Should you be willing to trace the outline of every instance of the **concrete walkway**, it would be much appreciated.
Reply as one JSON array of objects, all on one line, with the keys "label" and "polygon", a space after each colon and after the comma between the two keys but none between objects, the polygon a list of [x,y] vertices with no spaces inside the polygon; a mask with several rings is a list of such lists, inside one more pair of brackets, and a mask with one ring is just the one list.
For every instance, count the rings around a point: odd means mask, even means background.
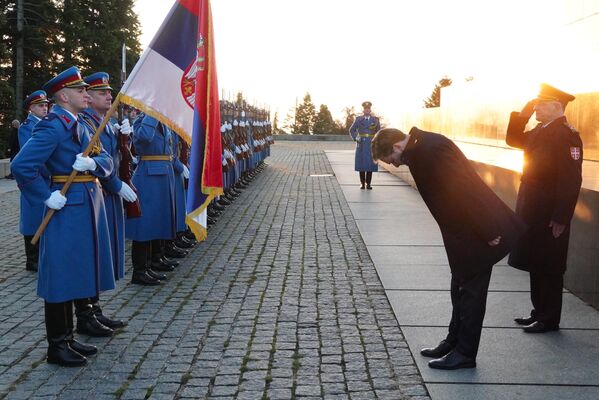
[{"label": "concrete walkway", "polygon": [[433,400],[514,400],[519,399],[560,400],[564,399],[599,400],[599,312],[566,291],[560,331],[538,335],[525,334],[513,321],[513,317],[526,315],[530,310],[528,274],[508,267],[504,259],[495,267],[492,276],[479,355],[476,370],[442,371],[427,368],[428,359],[419,355],[420,348],[437,344],[446,335],[451,309],[449,289],[450,273],[439,230],[436,224],[416,190],[388,172],[374,174],[372,191],[359,190],[357,173],[353,169],[353,150],[336,150],[326,152],[384,287],[388,298]]}]

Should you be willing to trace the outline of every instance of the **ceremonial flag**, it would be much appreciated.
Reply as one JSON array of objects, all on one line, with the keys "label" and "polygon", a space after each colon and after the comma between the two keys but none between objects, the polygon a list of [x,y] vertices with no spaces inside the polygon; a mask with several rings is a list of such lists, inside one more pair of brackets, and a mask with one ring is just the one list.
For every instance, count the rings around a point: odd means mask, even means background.
[{"label": "ceremonial flag", "polygon": [[213,198],[222,193],[222,181],[220,117],[211,10],[209,0],[177,0],[150,44],[136,65],[119,94],[120,101],[131,105],[154,117],[172,129],[191,145],[190,174],[187,197],[186,221],[199,240],[205,239],[207,233],[206,208]]}]

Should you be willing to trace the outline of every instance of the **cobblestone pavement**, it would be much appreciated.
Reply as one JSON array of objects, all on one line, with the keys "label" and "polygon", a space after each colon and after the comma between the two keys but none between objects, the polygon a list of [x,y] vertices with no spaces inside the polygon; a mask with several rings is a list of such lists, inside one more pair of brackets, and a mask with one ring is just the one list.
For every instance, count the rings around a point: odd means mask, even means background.
[{"label": "cobblestone pavement", "polygon": [[111,338],[81,339],[98,346],[99,352],[85,368],[60,368],[44,362],[46,348],[42,300],[36,297],[36,275],[25,272],[22,238],[18,233],[18,191],[0,195],[0,333],[0,398],[13,399],[216,399],[429,399],[427,392],[336,178],[309,175],[333,173],[323,149],[351,148],[351,144],[278,142],[265,169],[210,229],[208,239],[197,247],[161,287],[144,287],[128,284],[128,276],[117,284],[117,289],[101,295],[105,314],[129,321],[128,326]]}]

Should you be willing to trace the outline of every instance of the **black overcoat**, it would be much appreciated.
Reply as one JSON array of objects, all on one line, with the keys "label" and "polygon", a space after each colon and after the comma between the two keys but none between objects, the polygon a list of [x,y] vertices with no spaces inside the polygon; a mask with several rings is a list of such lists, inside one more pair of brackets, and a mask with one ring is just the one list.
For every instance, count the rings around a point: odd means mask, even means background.
[{"label": "black overcoat", "polygon": [[[565,117],[558,118],[544,127],[540,124],[530,131],[524,132],[528,119],[521,117],[518,112],[513,112],[510,117],[506,138],[507,144],[524,150],[524,166],[518,195],[516,211],[529,227],[510,255],[509,264],[517,268],[538,273],[562,274],[565,272],[570,231],[570,224],[582,183],[582,167],[583,153],[582,142],[577,131],[568,124]],[[548,226],[551,220],[566,226],[565,230],[557,239],[552,236],[552,229]]]},{"label": "black overcoat", "polygon": [[[476,274],[485,268],[490,268],[498,261],[505,257],[525,230],[525,226],[521,220],[481,179],[468,160],[455,144],[445,136],[412,128],[409,141],[402,155],[402,160],[409,168],[422,198],[440,227],[452,274],[467,278]],[[500,244],[492,247],[487,243],[499,236],[503,237]]]}]

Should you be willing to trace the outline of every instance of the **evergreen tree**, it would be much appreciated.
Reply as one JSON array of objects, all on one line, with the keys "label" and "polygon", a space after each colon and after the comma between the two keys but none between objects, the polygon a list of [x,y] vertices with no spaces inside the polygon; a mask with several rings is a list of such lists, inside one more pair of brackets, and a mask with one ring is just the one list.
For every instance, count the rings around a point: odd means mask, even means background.
[{"label": "evergreen tree", "polygon": [[306,93],[304,97],[303,101],[297,108],[295,118],[295,123],[296,127],[295,133],[304,134],[309,134],[313,132],[314,121],[316,114],[315,106],[312,102],[310,94]]},{"label": "evergreen tree", "polygon": [[273,134],[284,134],[285,132],[281,129],[279,127],[279,123],[278,112],[275,112],[272,123],[272,130]]},{"label": "evergreen tree", "polygon": [[133,12],[134,0],[58,0],[59,8],[61,12],[59,22],[63,39],[61,52],[63,56],[61,64],[61,68],[75,65],[79,67],[84,75],[99,71],[107,72],[111,77],[111,86],[116,90],[120,89],[121,51],[124,42],[127,48],[127,71],[131,72],[141,53],[139,39],[141,32],[138,16]]},{"label": "evergreen tree", "polygon": [[430,97],[424,100],[424,108],[430,108],[439,107],[441,103],[441,88],[449,86],[452,84],[452,80],[446,76],[439,80],[439,81],[435,86],[432,93],[431,93]]},{"label": "evergreen tree", "polygon": [[332,116],[330,111],[327,105],[322,104],[317,115],[315,116],[314,121],[313,130],[314,134],[333,134],[336,128],[335,123]]}]

